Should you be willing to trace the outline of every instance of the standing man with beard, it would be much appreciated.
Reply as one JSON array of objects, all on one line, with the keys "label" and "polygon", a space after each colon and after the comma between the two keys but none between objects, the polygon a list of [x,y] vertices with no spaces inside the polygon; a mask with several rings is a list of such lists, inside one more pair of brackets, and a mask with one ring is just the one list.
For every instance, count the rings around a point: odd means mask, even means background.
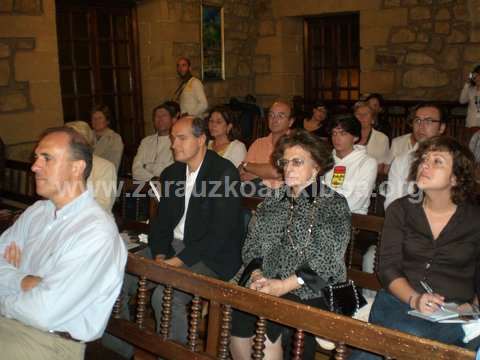
[{"label": "standing man with beard", "polygon": [[180,57],[177,61],[177,73],[180,79],[180,82],[174,94],[174,100],[180,104],[181,114],[187,114],[196,117],[202,118],[206,115],[206,111],[208,107],[208,103],[202,82],[191,74],[191,63],[189,59],[185,57]]}]

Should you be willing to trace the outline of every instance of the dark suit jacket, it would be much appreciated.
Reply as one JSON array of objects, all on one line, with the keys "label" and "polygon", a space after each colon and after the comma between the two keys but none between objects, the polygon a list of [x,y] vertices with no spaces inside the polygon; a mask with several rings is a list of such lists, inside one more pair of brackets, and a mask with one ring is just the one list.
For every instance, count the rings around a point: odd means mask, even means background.
[{"label": "dark suit jacket", "polygon": [[[197,177],[188,206],[185,223],[184,240],[185,249],[177,255],[187,266],[191,266],[201,261],[219,275],[221,279],[228,280],[234,275],[241,265],[241,249],[243,238],[243,230],[241,212],[241,199],[239,191],[240,181],[238,171],[230,161],[223,158],[208,149]],[[175,256],[171,245],[174,229],[182,217],[184,211],[186,171],[186,163],[175,162],[164,170],[160,176],[161,190],[161,196],[157,217],[151,222],[149,240],[152,255],[164,254],[168,257]],[[236,188],[238,195],[232,194],[224,195],[232,181],[239,185]],[[211,191],[215,189],[216,184],[221,185],[216,191],[214,197]]]}]

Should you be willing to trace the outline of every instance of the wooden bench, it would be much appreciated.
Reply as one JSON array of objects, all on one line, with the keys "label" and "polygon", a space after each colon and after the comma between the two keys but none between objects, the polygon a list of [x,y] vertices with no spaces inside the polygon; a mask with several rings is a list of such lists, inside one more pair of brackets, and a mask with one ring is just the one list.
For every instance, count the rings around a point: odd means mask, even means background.
[{"label": "wooden bench", "polygon": [[25,205],[25,207],[32,204],[36,201],[40,199],[40,197],[36,195],[35,186],[35,177],[31,169],[31,163],[12,160],[6,160],[4,178],[0,190],[0,196],[8,200]]},{"label": "wooden bench", "polygon": [[[166,265],[160,265],[150,260],[129,253],[127,272],[140,277],[136,317],[135,321],[128,321],[119,318],[119,305],[118,301],[107,328],[108,332],[132,344],[144,354],[153,357],[158,356],[168,359],[229,359],[228,348],[230,336],[231,317],[232,307],[258,316],[257,329],[253,347],[253,359],[262,359],[267,319],[292,327],[296,329],[293,339],[293,359],[301,359],[305,331],[337,343],[336,360],[347,359],[347,345],[381,354],[390,359],[444,359],[473,360],[475,356],[473,352],[457,347],[417,337],[397,331],[362,322],[346,317],[261,293]],[[190,324],[187,344],[183,345],[169,339],[169,333],[173,287],[194,295],[190,315]],[[147,281],[165,284],[166,288],[163,304],[163,314],[160,324],[161,333],[157,334],[145,328],[145,321]],[[199,330],[202,299],[209,301],[208,330],[204,343],[200,341]]]}]

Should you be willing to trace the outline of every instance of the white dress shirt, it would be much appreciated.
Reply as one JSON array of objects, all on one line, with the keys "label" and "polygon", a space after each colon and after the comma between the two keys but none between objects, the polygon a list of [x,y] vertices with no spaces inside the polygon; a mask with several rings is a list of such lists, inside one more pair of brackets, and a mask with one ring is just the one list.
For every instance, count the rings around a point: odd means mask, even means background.
[{"label": "white dress shirt", "polygon": [[374,158],[378,164],[383,164],[387,162],[389,153],[389,142],[388,137],[384,134],[374,129],[373,128],[368,143],[366,144],[367,154]]},{"label": "white dress shirt", "polygon": [[[57,211],[51,200],[38,201],[26,210],[11,228],[5,231],[0,238],[0,254],[4,253],[5,247],[14,241],[22,250],[21,262],[18,269],[0,257],[0,316],[15,319],[26,325],[45,331],[54,331],[67,332],[76,340],[91,341],[101,337],[107,324],[113,306],[122,286],[127,251],[112,217],[99,206],[89,191],[85,191],[83,194]],[[21,291],[21,280],[28,275],[34,275],[43,278],[36,287],[28,291]]]},{"label": "white dress shirt", "polygon": [[195,183],[197,177],[203,163],[203,159],[202,162],[196,171],[189,173],[188,164],[186,167],[185,195],[184,211],[182,216],[179,222],[174,229],[174,239],[183,241],[186,215],[188,208],[189,201],[191,197]]},{"label": "white dress shirt", "polygon": [[413,146],[411,139],[412,139],[412,132],[407,134],[396,137],[392,140],[392,143],[389,154],[388,164],[391,164],[395,157],[400,156],[400,155],[409,151],[412,150]]},{"label": "white dress shirt", "polygon": [[154,177],[158,177],[166,167],[173,163],[173,157],[171,149],[171,143],[169,135],[160,136],[153,134],[142,139],[136,155],[133,161],[132,170],[132,177],[136,180],[148,181]]},{"label": "white dress shirt", "polygon": [[418,141],[413,148],[409,151],[398,156],[394,159],[390,167],[388,175],[388,189],[385,196],[384,209],[386,210],[389,205],[395,200],[404,196],[408,194],[410,190],[410,184],[408,180],[409,171],[414,158],[414,153],[418,147]]}]

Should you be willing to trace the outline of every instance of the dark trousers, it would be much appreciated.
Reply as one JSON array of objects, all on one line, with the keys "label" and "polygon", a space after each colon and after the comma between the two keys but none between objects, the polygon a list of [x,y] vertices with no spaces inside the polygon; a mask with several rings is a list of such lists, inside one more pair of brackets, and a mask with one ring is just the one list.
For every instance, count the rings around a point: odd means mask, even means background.
[{"label": "dark trousers", "polygon": [[[408,333],[417,336],[434,340],[448,344],[464,347],[465,345],[462,341],[465,335],[461,324],[445,324],[430,322],[407,314],[410,309],[409,305],[401,301],[397,298],[384,290],[380,290],[376,296],[370,313],[369,322],[378,325]],[[383,358],[375,354],[355,349],[349,359],[360,360],[374,360]]]}]

